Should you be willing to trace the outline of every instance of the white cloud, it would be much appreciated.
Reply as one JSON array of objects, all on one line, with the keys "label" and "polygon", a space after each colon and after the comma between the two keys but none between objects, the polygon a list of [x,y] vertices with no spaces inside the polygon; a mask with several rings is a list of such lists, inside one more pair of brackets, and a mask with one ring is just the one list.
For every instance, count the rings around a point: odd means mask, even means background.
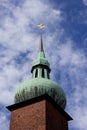
[{"label": "white cloud", "polygon": [[83,0],[84,5],[86,5],[87,7],[87,0]]},{"label": "white cloud", "polygon": [[9,130],[9,122],[6,116],[6,113],[2,112],[0,112],[0,129],[3,130],[1,129],[8,130]]}]

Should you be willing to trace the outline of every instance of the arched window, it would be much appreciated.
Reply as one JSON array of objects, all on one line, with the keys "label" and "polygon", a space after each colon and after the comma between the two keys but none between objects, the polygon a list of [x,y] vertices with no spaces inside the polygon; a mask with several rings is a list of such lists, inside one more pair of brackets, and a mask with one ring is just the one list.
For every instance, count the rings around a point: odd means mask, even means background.
[{"label": "arched window", "polygon": [[38,75],[38,70],[36,68],[35,77],[35,79]]},{"label": "arched window", "polygon": [[42,70],[42,77],[44,78],[45,77],[44,70],[43,68]]}]

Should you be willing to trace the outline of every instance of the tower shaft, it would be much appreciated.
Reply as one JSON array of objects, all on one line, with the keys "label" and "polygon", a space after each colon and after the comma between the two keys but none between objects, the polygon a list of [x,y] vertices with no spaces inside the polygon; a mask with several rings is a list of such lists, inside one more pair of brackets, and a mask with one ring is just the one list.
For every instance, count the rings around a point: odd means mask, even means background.
[{"label": "tower shaft", "polygon": [[68,121],[72,119],[71,118],[63,109],[56,105],[56,103],[47,95],[42,95],[44,96],[37,97],[31,100],[26,101],[16,104],[13,105],[8,107],[8,108],[11,112],[11,119],[10,126],[10,130],[68,130]]}]

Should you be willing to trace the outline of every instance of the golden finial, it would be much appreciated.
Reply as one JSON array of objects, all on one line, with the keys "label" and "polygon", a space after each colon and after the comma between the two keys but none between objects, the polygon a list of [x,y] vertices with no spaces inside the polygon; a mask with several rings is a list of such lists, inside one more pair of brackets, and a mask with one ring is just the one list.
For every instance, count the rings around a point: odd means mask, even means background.
[{"label": "golden finial", "polygon": [[37,25],[39,29],[43,30],[41,29],[45,28],[45,25],[44,24],[40,24],[38,25]]}]

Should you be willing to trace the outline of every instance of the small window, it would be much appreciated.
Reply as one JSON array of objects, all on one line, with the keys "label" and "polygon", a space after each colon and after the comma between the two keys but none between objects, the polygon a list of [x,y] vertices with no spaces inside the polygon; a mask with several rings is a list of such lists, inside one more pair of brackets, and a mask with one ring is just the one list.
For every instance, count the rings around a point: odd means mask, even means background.
[{"label": "small window", "polygon": [[35,79],[38,75],[38,70],[36,68],[35,77]]},{"label": "small window", "polygon": [[44,73],[44,69],[42,69],[42,77],[44,78],[45,77]]}]

